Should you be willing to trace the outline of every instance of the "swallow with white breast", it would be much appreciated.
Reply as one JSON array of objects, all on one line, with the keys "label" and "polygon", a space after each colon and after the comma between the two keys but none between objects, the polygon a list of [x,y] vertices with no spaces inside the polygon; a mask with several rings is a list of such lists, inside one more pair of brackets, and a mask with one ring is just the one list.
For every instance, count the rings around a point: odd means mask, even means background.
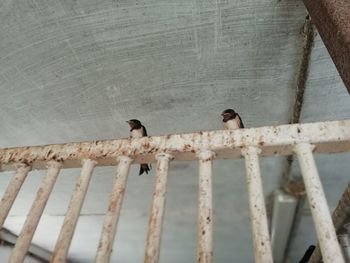
[{"label": "swallow with white breast", "polygon": [[[136,119],[132,119],[128,121],[127,122],[131,128],[130,131],[130,137],[133,138],[140,138],[145,136],[149,136],[147,134],[146,128],[142,125],[140,121]],[[139,175],[143,174],[145,172],[147,175],[150,170],[148,164],[141,164],[140,167]]]},{"label": "swallow with white breast", "polygon": [[221,116],[223,116],[223,123],[224,129],[231,130],[235,129],[244,128],[244,126],[241,118],[238,113],[237,113],[232,109],[227,109],[222,112]]}]

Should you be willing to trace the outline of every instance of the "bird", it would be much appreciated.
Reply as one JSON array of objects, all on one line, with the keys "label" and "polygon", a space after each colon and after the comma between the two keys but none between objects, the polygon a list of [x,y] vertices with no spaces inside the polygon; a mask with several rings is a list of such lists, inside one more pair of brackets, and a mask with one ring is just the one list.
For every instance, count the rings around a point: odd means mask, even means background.
[{"label": "bird", "polygon": [[[127,121],[131,129],[130,130],[130,137],[133,138],[140,138],[145,136],[149,136],[147,135],[147,131],[146,129],[139,120],[135,119],[130,119],[132,120]],[[150,166],[149,168],[148,164],[141,164],[140,167],[139,175],[141,175],[145,172],[147,175],[150,170]]]},{"label": "bird", "polygon": [[241,118],[238,113],[237,113],[232,109],[227,109],[222,112],[221,116],[223,116],[223,123],[224,129],[229,130],[244,128],[244,126]]},{"label": "bird", "polygon": [[316,247],[314,245],[310,245],[308,249],[306,251],[303,257],[299,262],[300,263],[307,263],[311,257]]}]

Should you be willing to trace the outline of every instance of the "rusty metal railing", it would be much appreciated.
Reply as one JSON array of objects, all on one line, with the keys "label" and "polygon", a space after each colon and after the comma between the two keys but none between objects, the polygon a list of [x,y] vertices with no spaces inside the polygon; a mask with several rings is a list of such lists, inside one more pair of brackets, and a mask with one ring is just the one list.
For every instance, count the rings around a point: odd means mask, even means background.
[{"label": "rusty metal railing", "polygon": [[324,262],[344,262],[315,163],[313,157],[313,153],[350,152],[350,120],[339,121],[275,126],[246,129],[203,132],[147,137],[132,139],[111,140],[53,145],[0,149],[1,171],[12,170],[16,171],[5,192],[0,204],[0,226],[1,228],[23,183],[31,169],[47,169],[47,174],[44,178],[8,262],[23,262],[48,199],[61,169],[76,167],[82,167],[81,174],[77,181],[65,218],[52,255],[51,262],[65,262],[88,186],[95,166],[117,166],[113,188],[110,195],[108,209],[105,216],[96,255],[96,262],[109,262],[116,233],[119,215],[127,183],[130,166],[134,163],[144,163],[157,162],[156,177],[145,249],[144,263],[159,262],[159,258],[169,163],[173,160],[199,161],[198,223],[197,262],[204,263],[213,262],[213,213],[212,190],[212,163],[214,159],[226,159],[245,158],[255,262],[273,262],[267,220],[259,163],[259,158],[265,156],[288,155],[295,153],[299,160],[315,225],[317,236]]}]

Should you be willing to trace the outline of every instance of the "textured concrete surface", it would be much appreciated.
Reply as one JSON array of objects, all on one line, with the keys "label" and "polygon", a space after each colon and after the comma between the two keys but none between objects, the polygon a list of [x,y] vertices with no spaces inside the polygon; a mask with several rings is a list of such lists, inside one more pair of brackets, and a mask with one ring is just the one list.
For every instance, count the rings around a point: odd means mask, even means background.
[{"label": "textured concrete surface", "polygon": [[[306,11],[301,1],[187,1],[106,1],[16,1],[6,0],[0,2],[0,122],[0,147],[18,146],[126,137],[129,131],[124,120],[137,117],[144,123],[151,135],[221,129],[219,114],[223,109],[232,107],[240,113],[247,127],[288,123],[293,102],[297,74],[302,52],[300,29],[304,22]],[[242,160],[230,161],[218,161],[214,163],[214,232],[215,262],[253,262],[244,166]],[[197,177],[198,169],[196,163],[172,163],[161,257],[161,262],[190,262],[195,260]],[[317,35],[311,55],[310,75],[307,83],[301,121],[306,122],[350,118],[350,98],[322,42]],[[154,175],[137,177],[137,167],[132,167],[113,255],[113,262],[140,262],[142,258]],[[70,252],[70,258],[75,262],[92,262],[95,253],[112,178],[113,168],[96,168]],[[49,249],[53,248],[79,170],[63,171],[59,178],[33,241]],[[335,207],[345,182],[349,181],[349,155],[319,156],[317,160],[330,206]],[[34,171],[26,182],[5,226],[15,232],[19,232],[43,173]],[[268,158],[261,161],[265,194],[269,194],[281,184],[282,158]],[[296,262],[315,237],[307,208],[289,262]],[[4,190],[10,174],[5,172],[0,178],[0,195]]]}]

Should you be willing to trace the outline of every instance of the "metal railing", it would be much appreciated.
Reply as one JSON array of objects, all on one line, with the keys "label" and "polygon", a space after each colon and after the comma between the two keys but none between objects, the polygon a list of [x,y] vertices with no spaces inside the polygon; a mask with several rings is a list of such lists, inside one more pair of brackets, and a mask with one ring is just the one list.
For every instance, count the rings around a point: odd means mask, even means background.
[{"label": "metal railing", "polygon": [[165,208],[166,188],[169,164],[173,160],[199,160],[199,174],[197,262],[204,263],[213,262],[213,239],[212,165],[213,159],[233,159],[242,157],[245,159],[255,262],[273,262],[267,220],[259,163],[259,157],[296,154],[298,158],[308,197],[319,243],[324,262],[344,262],[313,156],[313,153],[350,152],[350,120],[338,121],[275,126],[246,129],[202,132],[146,137],[138,139],[125,139],[15,148],[0,149],[1,171],[16,170],[0,202],[0,226],[1,228],[21,187],[31,169],[47,169],[47,173],[42,182],[8,262],[14,263],[23,262],[48,199],[61,169],[65,168],[82,167],[80,176],[77,181],[64,221],[53,252],[51,262],[65,262],[76,225],[92,174],[95,166],[106,166],[117,165],[117,171],[104,220],[96,256],[96,262],[109,262],[117,228],[118,220],[131,164],[157,162],[156,176],[145,250],[144,262],[159,262],[159,255],[164,212]]}]

